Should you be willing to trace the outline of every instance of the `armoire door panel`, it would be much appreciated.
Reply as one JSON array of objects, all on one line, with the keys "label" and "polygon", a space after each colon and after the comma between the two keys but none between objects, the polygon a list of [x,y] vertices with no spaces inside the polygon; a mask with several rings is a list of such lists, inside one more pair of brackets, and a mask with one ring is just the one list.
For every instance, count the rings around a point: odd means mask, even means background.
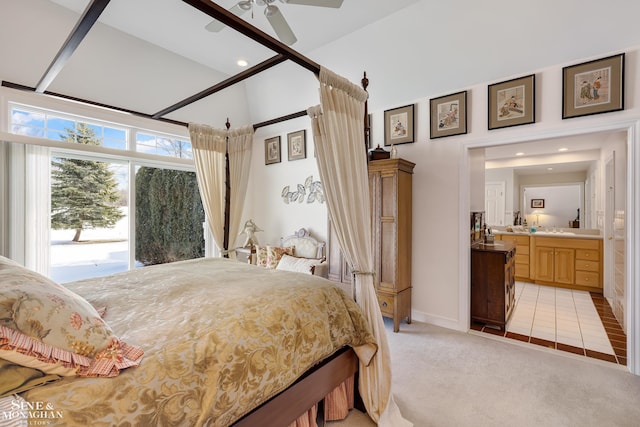
[{"label": "armoire door panel", "polygon": [[381,174],[381,190],[379,194],[381,199],[380,216],[383,217],[390,217],[395,218],[397,214],[397,175],[395,174]]},{"label": "armoire door panel", "polygon": [[381,226],[380,265],[380,287],[394,289],[396,284],[397,258],[395,254],[396,252],[396,223],[394,222],[381,221]]}]

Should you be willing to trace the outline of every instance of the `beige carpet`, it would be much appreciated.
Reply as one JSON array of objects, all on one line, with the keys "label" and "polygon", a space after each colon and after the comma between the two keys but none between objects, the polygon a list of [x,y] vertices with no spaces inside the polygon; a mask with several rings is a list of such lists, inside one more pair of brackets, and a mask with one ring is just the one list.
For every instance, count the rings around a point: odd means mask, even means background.
[{"label": "beige carpet", "polygon": [[[571,355],[528,344],[513,344],[502,339],[462,333],[422,323],[401,324],[400,333],[392,333],[392,323],[385,320],[390,344],[393,367],[393,388],[395,399],[404,416],[418,427],[551,426],[640,427],[640,378],[613,364]],[[327,423],[327,427],[369,427],[375,425],[366,415],[354,410],[345,421]]]}]

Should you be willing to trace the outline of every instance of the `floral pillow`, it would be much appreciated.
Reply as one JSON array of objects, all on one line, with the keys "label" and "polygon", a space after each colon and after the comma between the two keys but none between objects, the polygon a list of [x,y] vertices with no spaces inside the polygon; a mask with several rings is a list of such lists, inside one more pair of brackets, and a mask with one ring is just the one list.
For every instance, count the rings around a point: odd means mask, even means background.
[{"label": "floral pillow", "polygon": [[65,376],[97,376],[110,377],[117,376],[122,369],[139,365],[144,354],[142,350],[119,340],[94,307],[81,297],[64,287],[39,274],[27,269],[8,259],[0,256],[0,358],[25,366],[41,370],[47,373]]},{"label": "floral pillow", "polygon": [[270,269],[275,269],[277,266],[283,254],[286,254],[292,256],[294,255],[294,246],[288,247],[283,247],[271,246],[267,245],[266,249],[267,253],[266,267]]},{"label": "floral pillow", "polygon": [[267,266],[267,250],[266,246],[257,246],[256,249],[256,263],[258,266],[265,267]]}]

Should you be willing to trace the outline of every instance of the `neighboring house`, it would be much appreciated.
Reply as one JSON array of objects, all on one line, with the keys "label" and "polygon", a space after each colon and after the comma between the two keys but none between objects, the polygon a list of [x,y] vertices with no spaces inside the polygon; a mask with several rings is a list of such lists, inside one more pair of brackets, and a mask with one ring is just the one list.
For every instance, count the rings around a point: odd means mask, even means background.
[{"label": "neighboring house", "polygon": [[[549,1],[521,6],[511,5],[521,21],[496,24],[486,9],[478,16],[480,4],[468,13],[441,14],[443,6],[424,0],[307,55],[353,81],[358,81],[365,70],[370,80],[369,90],[373,145],[382,144],[384,110],[416,103],[416,142],[397,146],[399,156],[416,163],[413,180],[413,287],[412,310],[414,319],[460,330],[468,329],[468,211],[484,209],[484,172],[482,151],[475,148],[598,133],[603,141],[602,163],[615,152],[617,167],[627,165],[626,177],[619,177],[616,184],[626,189],[627,200],[614,206],[626,226],[626,275],[628,296],[626,322],[630,348],[638,348],[640,331],[632,325],[639,325],[640,243],[638,239],[640,195],[640,84],[640,36],[634,21],[640,13],[640,5],[623,0],[602,4],[592,0],[575,5],[582,10],[560,9]],[[321,238],[326,236],[326,206],[322,204],[283,204],[281,188],[303,182],[310,174],[317,178],[309,120],[305,117],[258,130],[256,137],[245,219],[251,218],[264,229],[260,242],[274,242],[304,225]],[[0,22],[0,79],[34,85],[52,58],[38,53],[40,45],[49,54],[55,52],[78,17],[46,0],[3,0]],[[205,123],[222,127],[227,116],[236,125],[259,122],[318,104],[317,84],[308,72],[288,65],[257,76],[222,96],[224,101],[207,100],[175,116],[179,120]],[[102,94],[115,104],[146,112],[154,107],[150,100],[136,98],[136,85],[144,86],[146,79],[152,80],[159,63],[176,75],[176,86],[188,85],[193,93],[211,85],[219,76],[202,66],[129,37],[122,37],[121,44],[101,46],[106,54],[115,51],[122,62],[117,70],[108,70],[123,79],[121,87],[100,87],[100,70],[87,70],[85,75],[65,76],[76,81],[72,95],[90,98],[86,93]],[[562,120],[562,67],[625,52],[625,111]],[[536,73],[536,123],[496,130],[487,130],[487,85]],[[429,135],[429,99],[467,90],[467,134],[430,140]],[[287,133],[307,129],[307,158],[273,165],[264,165],[264,139],[280,135],[285,154]],[[6,102],[16,100],[37,105],[43,98],[0,88],[0,131],[6,131]],[[451,27],[441,38],[453,40],[448,50],[443,48],[443,41],[429,38],[429,22],[451,18]],[[616,19],[596,20],[607,28],[589,29],[594,9],[609,8],[607,15]],[[60,101],[46,100],[42,107],[80,109]],[[180,99],[178,87],[168,87],[160,96],[173,100]],[[640,373],[640,351],[628,361],[632,372]],[[159,130],[186,135],[180,127],[158,123]],[[117,34],[113,29],[99,28],[96,37]],[[594,211],[605,210],[602,194]],[[147,121],[139,121],[139,126],[153,126]],[[604,167],[601,163],[599,174],[603,180]],[[15,20],[11,10],[21,15]],[[98,59],[102,53],[90,52]],[[6,243],[8,228],[2,236]],[[496,8],[504,2],[494,1]]]}]

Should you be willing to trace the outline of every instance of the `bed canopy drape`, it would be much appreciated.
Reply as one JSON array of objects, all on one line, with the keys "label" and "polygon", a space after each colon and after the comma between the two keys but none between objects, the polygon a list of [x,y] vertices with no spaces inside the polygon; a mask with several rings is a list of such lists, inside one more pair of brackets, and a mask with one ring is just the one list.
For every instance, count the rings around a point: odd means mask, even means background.
[{"label": "bed canopy drape", "polygon": [[[222,255],[228,254],[230,248],[234,248],[236,239],[239,233],[242,213],[244,205],[250,169],[253,135],[253,127],[247,126],[237,129],[224,130],[198,124],[190,123],[189,130],[194,156],[197,180],[209,226],[217,247]],[[228,225],[225,220],[227,190],[229,191],[228,218]],[[228,170],[226,157],[228,154]]]},{"label": "bed canopy drape", "polygon": [[378,344],[378,351],[368,366],[360,364],[359,388],[369,416],[381,426],[405,427],[413,425],[402,418],[391,391],[391,366],[387,338],[374,286],[374,271],[367,157],[362,145],[365,114],[366,91],[322,66],[319,74],[320,88],[320,105],[309,108],[307,112],[311,118],[313,135],[320,177],[324,188],[329,216],[344,255],[354,272],[356,300],[365,313]]}]

